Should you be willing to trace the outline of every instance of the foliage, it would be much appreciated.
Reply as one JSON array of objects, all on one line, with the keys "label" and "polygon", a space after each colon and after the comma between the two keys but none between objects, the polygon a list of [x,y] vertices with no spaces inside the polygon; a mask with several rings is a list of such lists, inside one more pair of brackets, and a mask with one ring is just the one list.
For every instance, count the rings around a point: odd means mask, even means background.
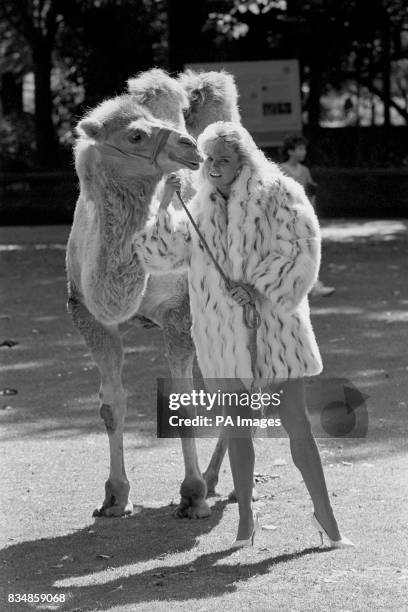
[{"label": "foliage", "polygon": [[[219,9],[210,13],[206,27],[217,33],[217,43],[223,51],[224,56],[234,59],[270,59],[282,57],[299,57],[302,64],[302,79],[311,95],[304,101],[314,104],[315,119],[319,112],[319,100],[324,87],[343,88],[347,82],[352,81],[368,88],[372,95],[379,96],[384,102],[398,111],[404,119],[408,120],[406,65],[400,61],[408,57],[408,8],[406,0],[289,0],[282,2],[231,0],[215,3]],[[396,86],[405,102],[404,106],[391,98]]]},{"label": "foliage", "polygon": [[[287,6],[286,0],[234,0],[233,5],[228,12],[210,12],[208,16],[208,23],[213,25],[221,34],[231,39],[238,39],[247,35],[249,30],[249,26],[247,22],[241,20],[241,16],[246,14],[250,17],[252,15],[264,15],[271,11],[282,12],[286,10]],[[231,4],[227,2],[226,5]]]},{"label": "foliage", "polygon": [[34,153],[34,129],[32,116],[27,114],[21,115],[13,115],[0,119],[0,159],[2,159],[4,167],[9,170],[22,170],[31,167]]},{"label": "foliage", "polygon": [[140,70],[149,68],[159,59],[162,42],[165,34],[164,4],[163,0],[133,0],[95,1],[81,4],[80,9],[66,16],[64,27],[60,34],[59,45],[59,54],[72,71],[71,78],[74,83],[81,83],[84,88],[86,105],[93,105],[103,97],[122,91],[128,77]]},{"label": "foliage", "polygon": [[[19,83],[24,73],[33,72],[36,83],[36,110],[32,127],[36,148],[26,147],[26,132],[21,127],[26,118],[18,119],[18,108],[9,115],[3,127],[10,156],[19,154],[25,160],[36,150],[37,163],[55,164],[58,159],[58,141],[70,145],[73,125],[86,108],[122,90],[128,77],[154,65],[179,67],[190,61],[231,61],[300,57],[305,111],[309,124],[317,126],[326,112],[321,102],[335,91],[341,97],[372,109],[372,124],[398,115],[401,121],[408,122],[408,6],[405,0],[3,0],[0,4],[0,80],[3,74]],[[349,114],[349,124],[360,121],[357,111]],[[9,138],[14,124],[16,137]],[[20,138],[22,149],[15,145]],[[171,23],[170,14],[177,15]]]},{"label": "foliage", "polygon": [[149,68],[157,61],[162,61],[166,27],[165,0],[4,0],[0,5],[0,75],[12,72],[18,80],[27,72],[33,71],[36,83],[35,126],[37,156],[43,163],[56,162],[56,131],[66,141],[72,126],[85,107],[95,104],[102,98],[123,90],[127,78],[138,71]]}]

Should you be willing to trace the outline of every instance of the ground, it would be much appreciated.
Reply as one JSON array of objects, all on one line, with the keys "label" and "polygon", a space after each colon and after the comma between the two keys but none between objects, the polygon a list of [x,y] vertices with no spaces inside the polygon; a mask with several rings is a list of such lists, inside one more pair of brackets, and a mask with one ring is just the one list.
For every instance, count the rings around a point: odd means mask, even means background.
[{"label": "ground", "polygon": [[[362,221],[325,223],[322,280],[337,287],[334,296],[312,300],[312,319],[324,361],[326,376],[346,378],[365,394],[369,420],[367,438],[328,438],[319,440],[330,496],[342,531],[357,544],[356,550],[336,551],[318,547],[319,540],[310,523],[311,504],[297,470],[292,466],[286,439],[258,439],[256,468],[259,478],[261,525],[253,549],[230,551],[237,523],[237,506],[226,501],[232,482],[227,461],[223,466],[219,486],[220,497],[212,499],[212,517],[200,521],[176,520],[171,517],[182,474],[181,450],[178,440],[157,440],[155,433],[155,379],[168,373],[159,330],[137,330],[128,336],[125,381],[130,393],[125,448],[131,495],[136,507],[134,515],[124,519],[92,519],[92,510],[101,503],[108,466],[107,438],[97,410],[98,374],[81,339],[73,329],[65,308],[64,250],[68,227],[1,228],[1,267],[0,344],[7,339],[19,344],[0,346],[2,364],[0,410],[2,425],[2,549],[0,553],[2,591],[0,609],[5,612],[30,609],[79,611],[102,610],[117,611],[218,610],[295,611],[408,610],[407,517],[407,432],[408,314],[406,221]],[[9,603],[10,594],[54,594],[59,601],[39,603]],[[214,440],[199,441],[203,467],[211,452]]]}]

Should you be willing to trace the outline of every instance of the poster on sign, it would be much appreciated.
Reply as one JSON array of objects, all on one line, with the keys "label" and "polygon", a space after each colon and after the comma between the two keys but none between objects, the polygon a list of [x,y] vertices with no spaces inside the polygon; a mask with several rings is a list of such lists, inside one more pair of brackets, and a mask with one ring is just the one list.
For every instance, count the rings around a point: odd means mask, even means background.
[{"label": "poster on sign", "polygon": [[184,67],[196,70],[224,70],[234,75],[239,91],[239,104],[243,124],[251,133],[258,145],[263,146],[279,146],[286,135],[298,134],[302,132],[300,84],[298,60],[283,60],[188,64]]}]

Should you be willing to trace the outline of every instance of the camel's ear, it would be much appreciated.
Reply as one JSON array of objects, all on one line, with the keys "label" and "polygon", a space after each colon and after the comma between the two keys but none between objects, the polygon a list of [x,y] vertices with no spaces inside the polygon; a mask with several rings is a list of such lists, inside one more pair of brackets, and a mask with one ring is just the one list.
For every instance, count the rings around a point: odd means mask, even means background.
[{"label": "camel's ear", "polygon": [[83,119],[85,120],[80,121],[76,128],[76,133],[77,131],[78,136],[86,136],[93,139],[98,140],[102,134],[104,127],[100,121],[88,119]]},{"label": "camel's ear", "polygon": [[189,95],[190,103],[197,105],[199,105],[203,104],[206,98],[206,92],[202,89],[197,88],[197,89],[192,90]]}]

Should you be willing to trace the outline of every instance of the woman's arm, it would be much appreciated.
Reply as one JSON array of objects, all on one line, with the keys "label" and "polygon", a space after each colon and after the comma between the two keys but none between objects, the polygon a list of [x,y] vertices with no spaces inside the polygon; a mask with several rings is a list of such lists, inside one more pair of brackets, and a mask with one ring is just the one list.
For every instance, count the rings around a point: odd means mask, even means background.
[{"label": "woman's arm", "polygon": [[320,263],[321,245],[320,231],[317,218],[303,191],[296,186],[291,181],[291,185],[281,185],[275,196],[277,200],[276,213],[271,220],[271,227],[276,226],[276,234],[269,253],[256,267],[252,276],[252,283],[258,291],[269,298],[274,304],[290,308],[296,307],[309,292],[317,278]]},{"label": "woman's arm", "polygon": [[191,245],[191,239],[185,219],[174,228],[167,209],[175,190],[180,188],[179,179],[174,175],[170,175],[166,181],[164,192],[157,216],[153,223],[144,230],[136,235],[134,242],[137,253],[148,272],[159,274],[165,272],[179,272],[188,267]]}]

